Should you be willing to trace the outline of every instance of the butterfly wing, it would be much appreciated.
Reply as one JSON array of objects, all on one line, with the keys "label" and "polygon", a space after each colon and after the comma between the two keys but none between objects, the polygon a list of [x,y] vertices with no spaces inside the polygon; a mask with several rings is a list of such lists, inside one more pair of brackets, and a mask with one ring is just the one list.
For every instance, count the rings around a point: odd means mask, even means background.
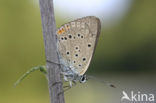
[{"label": "butterfly wing", "polygon": [[61,58],[67,66],[71,66],[74,67],[74,71],[80,75],[83,75],[86,71],[88,68],[95,50],[96,45],[99,37],[101,28],[101,24],[99,19],[93,16],[89,16],[87,17],[81,18],[74,21],[68,22],[70,23],[65,24],[59,28],[57,32],[58,42],[58,49]]}]

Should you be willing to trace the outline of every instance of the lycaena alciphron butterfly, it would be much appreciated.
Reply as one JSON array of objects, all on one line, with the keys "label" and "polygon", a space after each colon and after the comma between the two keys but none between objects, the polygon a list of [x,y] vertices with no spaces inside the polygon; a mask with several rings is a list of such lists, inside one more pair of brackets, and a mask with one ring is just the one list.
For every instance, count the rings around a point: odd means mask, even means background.
[{"label": "lycaena alciphron butterfly", "polygon": [[57,40],[58,38],[57,44],[60,60],[61,66],[62,73],[65,81],[69,81],[69,87],[72,87],[72,83],[74,83],[75,84],[78,80],[81,84],[82,83],[86,82],[87,79],[85,73],[86,72],[88,68],[94,53],[97,42],[100,34],[101,26],[100,20],[96,17],[92,16],[88,16],[88,17],[81,18],[74,21],[72,21],[61,26],[57,31]]},{"label": "lycaena alciphron butterfly", "polygon": [[[86,81],[87,80],[91,78],[97,81],[97,79],[92,76],[86,76],[85,73],[86,72],[88,68],[94,53],[98,39],[100,34],[101,26],[100,20],[96,17],[92,16],[87,16],[89,17],[84,17],[70,22],[63,25],[58,29],[56,33],[57,35],[57,48],[59,56],[61,69],[61,73],[65,81],[69,82],[69,85],[64,87],[68,87],[66,90],[70,89],[72,86],[72,84],[76,84],[76,82],[85,83]],[[39,70],[45,74],[47,74],[47,72],[45,66],[37,66],[39,67],[34,67],[32,68],[23,75],[15,84],[15,87],[20,82],[29,74],[34,71]],[[104,83],[112,87],[116,87],[114,85],[101,81]],[[48,60],[46,61],[48,62],[55,63]]]}]

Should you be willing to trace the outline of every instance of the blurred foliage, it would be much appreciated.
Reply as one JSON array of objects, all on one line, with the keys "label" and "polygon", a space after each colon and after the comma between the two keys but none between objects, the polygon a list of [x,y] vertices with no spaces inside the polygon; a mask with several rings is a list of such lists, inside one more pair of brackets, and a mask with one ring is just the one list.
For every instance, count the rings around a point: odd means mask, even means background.
[{"label": "blurred foliage", "polygon": [[154,18],[156,17],[156,9],[154,5],[155,1],[154,0],[148,1],[142,0],[144,1],[135,1],[130,10],[120,24],[116,25],[113,27],[108,29],[103,28],[103,30],[102,34],[100,38],[100,41],[97,48],[97,52],[95,56],[96,59],[93,59],[96,65],[92,64],[93,68],[99,67],[103,67],[103,69],[99,68],[99,71],[104,71],[102,70],[110,69],[106,71],[108,71],[111,69],[115,70],[120,72],[121,70],[130,72],[131,70],[135,72],[136,70],[139,71],[155,69],[156,67],[155,63],[156,59],[156,31],[155,26],[156,28],[156,22]]},{"label": "blurred foliage", "polygon": [[[44,46],[42,34],[41,21],[39,8],[34,1],[34,3],[30,2],[30,0],[12,0],[0,0],[0,66],[1,64],[0,73],[0,103],[6,103],[10,102],[14,103],[35,103],[33,102],[42,103],[49,103],[47,84],[47,82],[43,75],[42,77],[40,73],[35,73],[26,79],[25,82],[20,84],[17,88],[13,88],[14,82],[28,69],[34,66],[39,65],[45,65]],[[127,15],[123,18],[121,22],[117,24],[110,28],[102,28],[102,32],[100,38],[94,57],[89,70],[89,73],[106,73],[107,70],[110,74],[114,72],[115,73],[125,71],[129,71],[133,70],[134,74],[136,70],[140,72],[144,70],[148,70],[150,71],[155,69],[156,53],[156,19],[155,21],[156,13],[156,0],[135,0]],[[95,103],[94,94],[101,90],[95,91],[89,91],[94,87],[85,87],[87,93],[82,90],[81,97],[91,98],[83,101],[85,102]],[[70,99],[71,94],[67,94],[66,97],[70,103],[74,100],[83,100],[76,94]],[[59,27],[63,22],[60,17],[56,17],[57,27]],[[102,95],[108,98],[106,94],[102,93],[96,96]],[[73,89],[73,94],[75,90],[76,93],[80,91]],[[87,95],[88,92],[91,95]],[[77,88],[82,88],[81,86]]]}]

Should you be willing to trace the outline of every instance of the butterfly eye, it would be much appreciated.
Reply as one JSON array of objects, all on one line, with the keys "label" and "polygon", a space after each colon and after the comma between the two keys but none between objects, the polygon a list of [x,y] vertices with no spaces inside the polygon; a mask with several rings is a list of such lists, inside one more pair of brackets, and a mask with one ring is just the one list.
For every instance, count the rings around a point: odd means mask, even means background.
[{"label": "butterfly eye", "polygon": [[83,82],[85,79],[84,75],[81,79]]},{"label": "butterfly eye", "polygon": [[85,83],[87,79],[86,76],[87,75],[84,75],[80,77],[80,83]]}]

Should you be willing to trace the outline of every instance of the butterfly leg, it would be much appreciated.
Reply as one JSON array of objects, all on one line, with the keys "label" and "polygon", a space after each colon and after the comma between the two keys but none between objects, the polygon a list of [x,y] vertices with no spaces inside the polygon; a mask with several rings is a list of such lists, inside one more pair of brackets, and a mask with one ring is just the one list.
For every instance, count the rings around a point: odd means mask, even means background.
[{"label": "butterfly leg", "polygon": [[72,81],[74,87],[75,85],[76,87],[76,82],[74,81]]},{"label": "butterfly leg", "polygon": [[68,85],[68,86],[63,87],[67,89],[64,89],[63,93],[64,92],[65,92],[69,90],[70,88],[71,90],[71,86]]},{"label": "butterfly leg", "polygon": [[[69,85],[65,86],[64,87],[64,92],[65,92],[70,89],[72,89],[70,88],[76,85],[76,82],[74,81],[69,81]],[[65,88],[66,88],[66,89],[65,90]]]},{"label": "butterfly leg", "polygon": [[63,86],[64,91],[63,89],[63,91],[59,93],[59,95],[69,90],[69,88],[70,90],[72,86],[72,82],[70,81],[69,80],[69,85],[65,86]]},{"label": "butterfly leg", "polygon": [[[70,89],[72,89],[70,88],[76,85],[76,81],[69,81],[69,85],[65,86],[63,86],[64,90],[65,91],[60,92],[59,95],[63,93],[64,93]],[[66,80],[66,82],[67,82],[67,81]]]},{"label": "butterfly leg", "polygon": [[[65,86],[64,87],[64,92],[65,92],[71,88],[72,86],[72,81],[69,81],[69,85]],[[66,88],[66,89],[65,90],[65,88]]]}]

